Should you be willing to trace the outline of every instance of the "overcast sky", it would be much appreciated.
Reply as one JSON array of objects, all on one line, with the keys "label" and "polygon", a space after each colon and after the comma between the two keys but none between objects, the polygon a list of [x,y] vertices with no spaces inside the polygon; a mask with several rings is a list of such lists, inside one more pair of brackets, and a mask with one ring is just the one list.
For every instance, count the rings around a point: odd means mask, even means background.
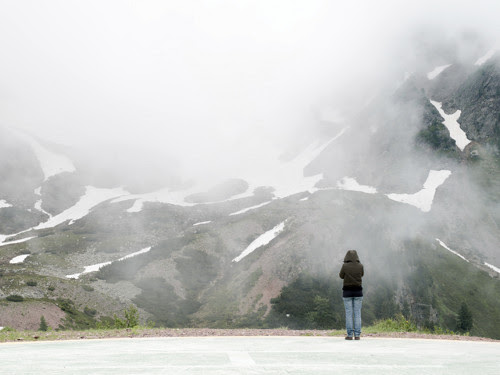
[{"label": "overcast sky", "polygon": [[317,111],[322,107],[340,108],[357,106],[375,87],[392,76],[401,76],[413,62],[411,39],[417,30],[425,30],[441,39],[464,29],[478,31],[494,40],[498,33],[499,1],[361,1],[271,1],[210,1],[40,0],[0,0],[0,124],[25,130],[63,144],[80,146],[93,144],[134,145],[161,156],[174,155],[188,166],[201,157],[207,164],[229,160],[227,169],[237,168],[240,158],[265,147],[278,149],[292,138],[311,128]]}]

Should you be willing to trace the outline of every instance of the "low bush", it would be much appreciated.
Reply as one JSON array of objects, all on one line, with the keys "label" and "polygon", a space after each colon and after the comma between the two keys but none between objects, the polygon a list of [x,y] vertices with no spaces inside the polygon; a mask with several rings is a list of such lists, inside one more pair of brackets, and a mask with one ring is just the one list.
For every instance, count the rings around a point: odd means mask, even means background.
[{"label": "low bush", "polygon": [[98,328],[103,329],[114,329],[129,328],[133,328],[139,326],[139,314],[137,308],[132,305],[129,308],[124,310],[124,318],[122,319],[115,314],[112,319],[103,320],[98,324]]},{"label": "low bush", "polygon": [[96,309],[92,309],[88,307],[85,307],[84,309],[84,313],[87,315],[92,317],[96,315],[97,314],[97,310]]},{"label": "low bush", "polygon": [[24,297],[23,297],[19,295],[10,295],[6,297],[6,300],[13,302],[20,302],[24,301]]},{"label": "low bush", "polygon": [[399,315],[394,319],[387,319],[376,322],[371,328],[375,331],[380,332],[413,332],[418,331],[417,326],[411,321],[405,319],[403,315]]}]

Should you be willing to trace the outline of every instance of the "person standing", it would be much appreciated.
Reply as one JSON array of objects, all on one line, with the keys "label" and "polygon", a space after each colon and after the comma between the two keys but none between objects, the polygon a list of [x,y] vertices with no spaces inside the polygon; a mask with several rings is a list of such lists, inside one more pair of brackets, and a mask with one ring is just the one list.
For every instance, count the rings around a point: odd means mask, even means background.
[{"label": "person standing", "polygon": [[360,261],[356,250],[348,250],[345,256],[343,264],[339,274],[340,278],[343,279],[343,298],[346,316],[346,329],[347,333],[346,340],[352,340],[354,335],[355,340],[360,340],[361,330],[361,310],[363,297],[362,278],[364,275],[364,268]]}]

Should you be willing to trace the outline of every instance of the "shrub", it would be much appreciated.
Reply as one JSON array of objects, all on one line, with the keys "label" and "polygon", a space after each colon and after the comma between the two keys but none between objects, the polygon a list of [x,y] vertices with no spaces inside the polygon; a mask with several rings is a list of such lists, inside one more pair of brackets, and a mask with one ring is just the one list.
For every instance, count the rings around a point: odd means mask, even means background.
[{"label": "shrub", "polygon": [[30,280],[25,283],[29,286],[37,286],[37,282],[33,280]]},{"label": "shrub", "polygon": [[97,314],[97,310],[96,309],[92,309],[88,307],[85,307],[84,309],[84,313],[87,315],[92,317],[96,315]]},{"label": "shrub", "polygon": [[20,302],[24,301],[24,297],[23,297],[19,295],[10,295],[6,297],[6,300],[14,302]]},{"label": "shrub", "polygon": [[0,331],[5,332],[16,332],[16,329],[11,327],[5,326],[7,327],[5,327]]},{"label": "shrub", "polygon": [[72,315],[76,315],[77,314],[77,310],[75,309],[73,301],[72,301],[68,299],[58,299],[57,302],[57,304],[61,310]]},{"label": "shrub", "polygon": [[51,285],[47,288],[49,291],[54,291],[55,289],[55,287]]},{"label": "shrub", "polygon": [[394,319],[388,319],[377,322],[374,327],[377,331],[388,332],[413,332],[418,330],[416,326],[411,320],[406,320],[402,314],[400,314]]},{"label": "shrub", "polygon": [[137,308],[132,305],[128,309],[124,310],[124,319],[119,318],[115,313],[112,320],[101,321],[101,323],[98,323],[98,328],[110,329],[114,328],[118,329],[125,328],[131,328],[135,327],[139,325],[139,316]]},{"label": "shrub", "polygon": [[115,322],[115,327],[118,328],[131,328],[135,327],[139,325],[139,316],[137,308],[135,306],[131,305],[128,309],[124,310],[124,319],[120,319],[115,314],[114,318]]},{"label": "shrub", "polygon": [[313,300],[314,305],[314,309],[306,314],[306,319],[310,322],[316,327],[321,328],[329,328],[333,327],[338,326],[338,322],[336,317],[332,311],[329,299],[316,295]]},{"label": "shrub", "polygon": [[94,288],[91,286],[85,284],[83,285],[82,286],[82,287],[85,291],[90,292],[94,291]]}]

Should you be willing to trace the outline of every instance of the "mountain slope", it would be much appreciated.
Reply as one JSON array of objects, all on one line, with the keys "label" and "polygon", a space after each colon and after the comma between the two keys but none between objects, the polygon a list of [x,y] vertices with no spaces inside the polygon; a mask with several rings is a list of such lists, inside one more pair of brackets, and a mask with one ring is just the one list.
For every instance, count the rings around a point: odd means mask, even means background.
[{"label": "mountain slope", "polygon": [[[61,166],[48,168],[31,141],[16,140],[16,147],[6,141],[0,165],[6,177],[0,186],[0,262],[4,270],[0,278],[1,296],[18,295],[36,300],[48,301],[75,313],[94,311],[84,324],[92,325],[133,303],[140,308],[141,317],[166,326],[198,325],[219,327],[248,326],[341,327],[343,318],[337,274],[346,249],[357,248],[366,269],[364,317],[367,323],[401,313],[427,328],[455,329],[455,320],[462,302],[469,304],[474,316],[473,334],[500,338],[500,275],[499,186],[500,180],[498,99],[498,61],[493,57],[481,65],[449,64],[431,75],[415,74],[389,95],[375,99],[341,124],[331,124],[329,139],[321,139],[285,161],[276,156],[260,169],[242,170],[241,175],[213,185],[178,184],[142,192],[98,182],[62,157],[50,159],[62,162]],[[467,137],[466,144],[458,143],[448,120],[450,114]],[[65,327],[84,323],[72,319]]]}]

